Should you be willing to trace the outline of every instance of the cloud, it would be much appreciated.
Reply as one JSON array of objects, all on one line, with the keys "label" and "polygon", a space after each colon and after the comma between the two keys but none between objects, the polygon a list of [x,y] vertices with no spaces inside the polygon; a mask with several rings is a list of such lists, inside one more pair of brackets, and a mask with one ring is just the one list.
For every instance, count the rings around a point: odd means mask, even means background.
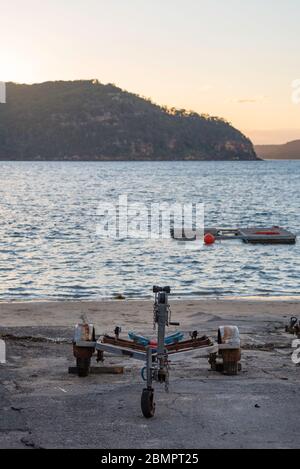
[{"label": "cloud", "polygon": [[240,104],[254,103],[259,102],[255,99],[249,99],[245,98],[247,99],[239,99],[235,101]]},{"label": "cloud", "polygon": [[201,92],[206,92],[211,90],[215,88],[211,85],[207,84],[208,85],[203,85],[198,88],[198,91]]},{"label": "cloud", "polygon": [[265,96],[258,96],[254,97],[242,98],[234,99],[233,102],[240,104],[250,104],[262,102],[266,100],[268,98]]}]

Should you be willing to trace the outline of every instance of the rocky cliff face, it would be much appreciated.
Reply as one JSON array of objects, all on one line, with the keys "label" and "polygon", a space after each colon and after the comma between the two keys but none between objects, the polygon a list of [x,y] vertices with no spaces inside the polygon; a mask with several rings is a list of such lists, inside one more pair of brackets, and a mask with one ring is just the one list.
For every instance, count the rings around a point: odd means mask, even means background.
[{"label": "rocky cliff face", "polygon": [[250,140],[224,120],[181,110],[163,108],[154,104],[150,101],[122,90],[113,85],[103,85],[96,81],[54,82],[32,85],[7,84],[7,103],[0,105],[0,159],[25,160],[168,160],[256,160],[257,156]]}]

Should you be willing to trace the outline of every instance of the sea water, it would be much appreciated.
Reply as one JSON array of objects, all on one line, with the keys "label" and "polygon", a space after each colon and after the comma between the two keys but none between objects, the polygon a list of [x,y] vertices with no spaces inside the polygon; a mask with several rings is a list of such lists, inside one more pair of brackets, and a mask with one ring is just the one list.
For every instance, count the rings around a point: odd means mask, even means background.
[{"label": "sea water", "polygon": [[127,195],[129,202],[162,203],[205,203],[205,226],[226,227],[267,226],[280,225],[300,234],[300,161],[248,162],[0,162],[0,300],[43,299],[93,299],[112,298],[120,293],[127,298],[145,298],[151,296],[152,284],[169,284],[176,296],[241,296],[300,295],[300,237],[296,245],[247,245],[238,240],[217,242],[213,246],[190,250],[171,239],[158,240],[148,239],[106,239],[96,234],[98,206],[108,202],[117,203],[119,195]]}]

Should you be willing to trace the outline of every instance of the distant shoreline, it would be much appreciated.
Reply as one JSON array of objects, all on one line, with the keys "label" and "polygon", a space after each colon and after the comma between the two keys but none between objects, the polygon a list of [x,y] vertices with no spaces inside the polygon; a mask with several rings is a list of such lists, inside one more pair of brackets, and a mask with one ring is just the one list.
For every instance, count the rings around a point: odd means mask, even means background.
[{"label": "distant shoreline", "polygon": [[[300,294],[298,295],[272,295],[268,296],[258,295],[236,296],[232,295],[228,296],[181,296],[171,295],[170,298],[172,302],[181,303],[191,302],[198,303],[213,303],[217,302],[218,304],[223,302],[228,303],[242,303],[249,302],[253,303],[274,302],[280,303],[291,302],[300,303]],[[48,298],[31,299],[6,299],[0,300],[0,309],[6,305],[18,305],[22,304],[27,305],[33,304],[34,305],[61,305],[68,304],[66,305],[75,304],[92,304],[97,303],[102,304],[127,305],[131,303],[135,304],[139,302],[146,303],[152,301],[152,297],[149,295],[148,297],[134,298],[126,298],[122,300],[111,298],[86,299],[82,300],[79,298],[54,298],[52,299]]]},{"label": "distant shoreline", "polygon": [[132,160],[128,159],[120,160],[107,159],[103,160],[97,160],[93,159],[89,160],[79,160],[65,159],[67,160],[59,159],[52,160],[40,159],[25,160],[15,159],[0,159],[0,163],[18,162],[19,163],[163,163],[205,163],[209,162],[220,163],[259,163],[265,160],[261,158],[254,160],[229,160],[221,159],[199,160],[193,160],[181,159],[183,160],[174,159],[168,160],[164,159],[156,160],[147,159]]},{"label": "distant shoreline", "polygon": [[294,140],[296,141],[289,142],[285,144],[275,145],[255,145],[254,147],[256,152],[259,157],[265,160],[300,160],[300,140]]}]

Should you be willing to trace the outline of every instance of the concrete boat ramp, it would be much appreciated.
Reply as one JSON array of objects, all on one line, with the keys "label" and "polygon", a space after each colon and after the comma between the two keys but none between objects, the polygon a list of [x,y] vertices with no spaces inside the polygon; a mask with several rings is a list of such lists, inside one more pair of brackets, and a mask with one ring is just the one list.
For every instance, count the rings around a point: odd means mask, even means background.
[{"label": "concrete boat ramp", "polygon": [[[125,375],[91,375],[85,379],[68,374],[68,367],[73,366],[72,339],[75,325],[84,311],[99,332],[112,331],[115,324],[122,324],[126,330],[134,326],[136,330],[151,334],[152,328],[149,319],[153,302],[132,301],[110,302],[21,303],[0,304],[1,336],[7,344],[7,365],[0,365],[0,448],[120,448],[168,449],[207,448],[298,448],[300,443],[299,365],[292,362],[292,343],[296,338],[284,331],[291,316],[300,317],[300,301],[290,299],[285,301],[215,300],[192,300],[171,302],[174,317],[182,315],[182,330],[186,332],[196,329],[213,337],[221,323],[238,325],[242,341],[242,372],[236,377],[224,376],[209,369],[207,361],[196,356],[172,365],[170,393],[166,394],[160,386],[156,387],[157,413],[151,421],[145,420],[140,411],[141,378],[140,374],[141,364],[126,357],[107,356],[104,366],[125,366]],[[145,330],[145,323],[149,323],[149,329]]]}]

